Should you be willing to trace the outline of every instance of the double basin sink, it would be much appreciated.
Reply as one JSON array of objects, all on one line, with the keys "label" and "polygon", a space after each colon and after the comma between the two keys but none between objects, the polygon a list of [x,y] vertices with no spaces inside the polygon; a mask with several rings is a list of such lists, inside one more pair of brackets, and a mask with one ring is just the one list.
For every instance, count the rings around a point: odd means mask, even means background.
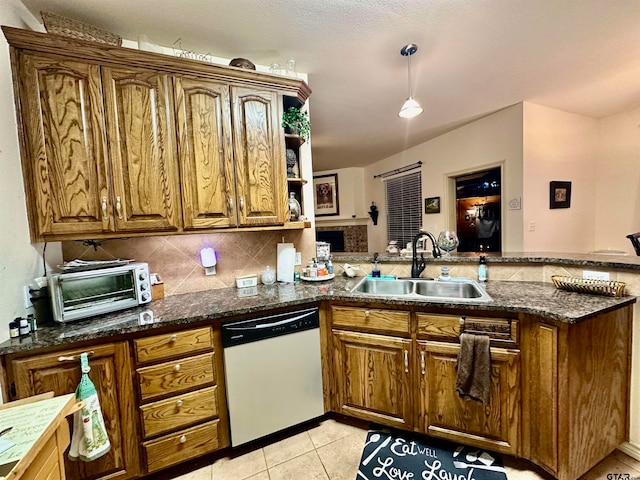
[{"label": "double basin sink", "polygon": [[356,293],[387,297],[396,297],[426,300],[424,301],[489,303],[493,300],[485,291],[476,281],[466,278],[452,278],[448,280],[417,279],[384,279],[365,277],[351,291]]}]

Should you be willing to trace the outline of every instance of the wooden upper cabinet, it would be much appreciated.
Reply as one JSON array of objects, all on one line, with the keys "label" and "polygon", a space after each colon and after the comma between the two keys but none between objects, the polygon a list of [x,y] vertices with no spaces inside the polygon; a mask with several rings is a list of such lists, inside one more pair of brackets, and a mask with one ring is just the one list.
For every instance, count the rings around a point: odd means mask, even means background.
[{"label": "wooden upper cabinet", "polygon": [[286,166],[284,150],[284,137],[280,123],[281,113],[280,96],[275,92],[236,87],[232,87],[234,155],[236,176],[237,202],[236,208],[240,225],[263,225],[284,223],[288,210],[286,178]]},{"label": "wooden upper cabinet", "polygon": [[178,149],[180,159],[183,215],[184,229],[214,228],[236,226],[235,196],[235,183],[233,165],[233,152],[231,122],[231,111],[228,85],[204,80],[175,77],[174,84],[177,117]]},{"label": "wooden upper cabinet", "polygon": [[103,207],[103,200],[109,197],[107,158],[103,128],[104,118],[99,66],[80,62],[58,60],[41,56],[22,54],[18,56],[19,68],[19,105],[23,120],[23,147],[29,160],[22,163],[29,205],[29,217],[33,241],[42,241],[52,236],[79,233],[99,233],[113,229],[110,219]]},{"label": "wooden upper cabinet", "polygon": [[109,148],[113,177],[113,195],[115,222],[117,231],[148,231],[177,230],[179,225],[178,175],[175,148],[175,137],[169,76],[162,73],[138,69],[103,67],[102,73]]}]

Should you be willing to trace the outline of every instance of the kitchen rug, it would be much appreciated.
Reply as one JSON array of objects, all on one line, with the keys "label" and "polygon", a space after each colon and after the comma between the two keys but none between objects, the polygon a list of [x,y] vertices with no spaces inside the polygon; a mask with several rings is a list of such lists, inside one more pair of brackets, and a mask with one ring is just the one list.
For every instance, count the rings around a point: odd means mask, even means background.
[{"label": "kitchen rug", "polygon": [[506,480],[507,476],[500,457],[495,453],[476,448],[424,437],[417,438],[403,432],[386,430],[369,430],[357,474],[357,480]]}]

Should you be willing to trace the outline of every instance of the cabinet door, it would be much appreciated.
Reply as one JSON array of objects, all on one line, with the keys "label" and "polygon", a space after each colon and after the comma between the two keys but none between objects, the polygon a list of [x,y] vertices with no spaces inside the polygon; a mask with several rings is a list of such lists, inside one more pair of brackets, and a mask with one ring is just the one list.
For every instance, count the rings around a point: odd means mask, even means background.
[{"label": "cabinet door", "polygon": [[107,211],[108,191],[103,109],[99,66],[79,62],[54,60],[43,56],[20,54],[19,59],[19,80],[23,134],[23,168],[29,205],[29,216],[32,232],[32,240],[42,241],[57,235],[84,233],[95,234],[113,228]]},{"label": "cabinet door", "polygon": [[174,84],[177,113],[178,147],[180,162],[184,229],[190,229],[236,226],[235,192],[229,89],[227,85],[202,80],[175,77]]},{"label": "cabinet door", "polygon": [[491,348],[492,381],[490,403],[486,405],[481,402],[460,397],[455,388],[457,356],[460,348],[459,344],[439,342],[418,341],[416,364],[420,377],[419,393],[418,430],[436,437],[440,437],[505,453],[517,454],[520,419],[519,358],[519,351],[499,348]]},{"label": "cabinet door", "polygon": [[409,378],[412,366],[410,360],[411,340],[387,336],[333,330],[334,350],[334,371],[338,400],[338,410],[342,413],[388,425],[406,429],[410,426],[411,410]]},{"label": "cabinet door", "polygon": [[283,130],[280,125],[281,111],[278,93],[233,87],[231,91],[233,104],[234,154],[236,174],[237,210],[240,225],[258,225],[283,224],[288,210],[288,204],[286,180],[286,167]]},{"label": "cabinet door", "polygon": [[113,200],[115,204],[115,223],[117,231],[157,231],[176,230],[179,222],[178,179],[170,85],[170,78],[165,74],[145,70],[103,67],[102,72],[110,156],[113,176]]},{"label": "cabinet door", "polygon": [[[96,388],[112,449],[104,456],[91,462],[70,461],[65,457],[66,478],[70,480],[83,479],[97,479],[108,476],[109,479],[124,479],[134,477],[138,471],[138,449],[132,385],[132,375],[127,345],[125,342],[91,347],[93,354],[89,357],[90,371],[89,376]],[[58,395],[74,393],[81,377],[79,358],[66,361],[64,357],[78,356],[84,350],[78,349],[23,358],[12,361],[13,378],[16,388],[17,397],[22,398],[50,391]]]}]

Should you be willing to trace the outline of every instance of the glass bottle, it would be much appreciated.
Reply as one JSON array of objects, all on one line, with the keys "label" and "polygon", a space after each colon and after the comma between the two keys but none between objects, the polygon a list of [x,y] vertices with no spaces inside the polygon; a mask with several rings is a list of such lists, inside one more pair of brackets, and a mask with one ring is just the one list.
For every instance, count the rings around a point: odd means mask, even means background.
[{"label": "glass bottle", "polygon": [[301,208],[300,204],[297,200],[294,192],[290,192],[289,201],[289,207],[290,221],[294,222],[298,220],[301,214]]}]

